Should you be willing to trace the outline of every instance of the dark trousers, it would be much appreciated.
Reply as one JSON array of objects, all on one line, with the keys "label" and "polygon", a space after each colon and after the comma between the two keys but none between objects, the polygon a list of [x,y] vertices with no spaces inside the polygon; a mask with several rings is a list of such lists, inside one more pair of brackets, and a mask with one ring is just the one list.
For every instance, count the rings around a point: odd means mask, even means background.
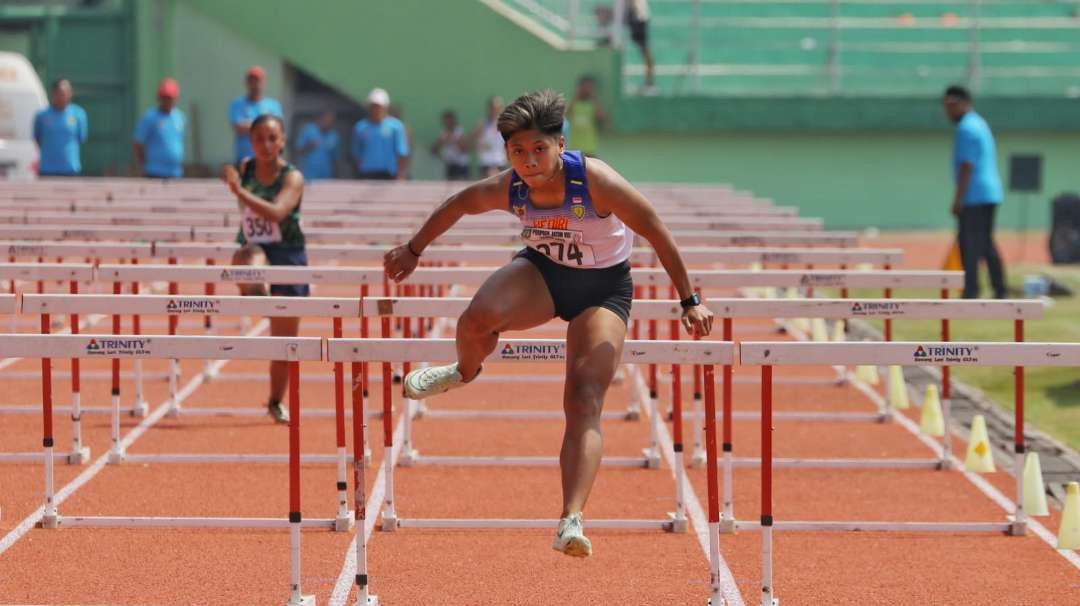
[{"label": "dark trousers", "polygon": [[978,270],[980,260],[985,258],[995,298],[1004,298],[1006,293],[1003,264],[993,239],[994,220],[998,204],[964,205],[961,211],[958,223],[958,240],[965,277],[964,282],[963,297],[970,299],[977,298],[979,293]]}]

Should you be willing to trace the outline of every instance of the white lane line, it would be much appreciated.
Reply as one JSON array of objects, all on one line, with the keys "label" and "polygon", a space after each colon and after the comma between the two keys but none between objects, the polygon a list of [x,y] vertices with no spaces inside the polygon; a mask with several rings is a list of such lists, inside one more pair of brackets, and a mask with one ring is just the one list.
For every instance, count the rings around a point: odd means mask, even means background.
[{"label": "white lane line", "polygon": [[[336,582],[329,602],[330,606],[344,606],[347,602],[354,585],[357,564],[356,553],[356,534],[349,545],[345,560]],[[385,463],[381,463],[370,495],[366,504],[366,515],[364,531],[366,539],[370,540],[376,521],[379,516],[385,493]],[[391,452],[392,464],[396,466],[399,457],[404,436],[404,416],[400,416],[393,432],[393,446]]]},{"label": "white lane line", "polygon": [[[689,516],[698,540],[708,562],[710,557],[709,529],[706,516],[699,500],[686,474],[684,474],[684,497]],[[728,565],[721,554],[720,559],[720,576],[718,580],[728,606],[746,606]],[[659,446],[673,478],[675,478],[675,464],[672,438],[665,423],[659,423]],[[637,365],[632,366],[641,397],[648,398],[648,390],[644,385],[644,379]],[[651,403],[647,406],[650,415],[659,413]]]},{"label": "white lane line", "polygon": [[[55,502],[57,506],[61,504],[76,491],[96,476],[107,465],[108,451],[97,459],[86,469],[56,493]],[[23,520],[0,540],[0,554],[2,554],[34,527],[44,515],[44,504]],[[125,436],[121,443],[125,451],[137,439],[166,414],[170,408],[168,399],[157,407],[154,412],[145,418]],[[204,373],[199,372],[177,393],[177,400],[182,401],[191,395],[203,382]],[[264,331],[269,327],[269,322],[264,319],[254,326],[245,336],[251,336]],[[229,361],[220,360],[214,362],[217,371]]]},{"label": "white lane line", "polygon": [[[985,479],[977,474],[964,469],[964,463],[954,456],[950,455],[950,459],[955,469],[960,470],[963,476],[994,502],[1009,514],[1014,512],[1015,502],[1007,497]],[[1027,525],[1036,535],[1065,559],[1080,570],[1080,555],[1073,551],[1056,549],[1056,536],[1034,518],[1028,516]],[[893,416],[901,425],[928,447],[939,457],[942,455],[942,449],[936,441],[921,434],[917,425],[905,415],[898,412]],[[885,405],[884,398],[869,386],[850,375],[850,382],[873,402],[881,407]],[[964,438],[954,431],[953,435],[960,439]]]}]

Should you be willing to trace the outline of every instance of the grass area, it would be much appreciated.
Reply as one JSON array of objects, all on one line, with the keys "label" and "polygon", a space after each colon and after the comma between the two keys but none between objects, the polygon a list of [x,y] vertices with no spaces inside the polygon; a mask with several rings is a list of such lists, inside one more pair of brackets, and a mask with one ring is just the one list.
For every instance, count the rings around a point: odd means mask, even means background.
[{"label": "grass area", "polygon": [[[1025,369],[1025,417],[1029,424],[1060,440],[1076,451],[1080,451],[1080,368],[1045,367]],[[1036,274],[1046,274],[1074,289],[1079,294],[1071,298],[1055,298],[1044,319],[1025,322],[1025,341],[1080,342],[1080,268],[1041,266],[1015,266],[1007,268],[1009,286],[1021,293],[1024,276]],[[1014,405],[1012,368],[965,367],[953,369],[954,378],[981,390],[1004,408],[1012,410]],[[1013,341],[1014,327],[1011,321],[954,320],[950,322],[951,341]],[[893,322],[893,339],[899,341],[940,340],[940,321],[900,320]],[[936,295],[921,291],[898,290],[892,296],[899,298],[925,298]],[[852,297],[881,297],[881,291],[859,291],[852,292]],[[878,319],[869,323],[881,331],[883,323]]]}]

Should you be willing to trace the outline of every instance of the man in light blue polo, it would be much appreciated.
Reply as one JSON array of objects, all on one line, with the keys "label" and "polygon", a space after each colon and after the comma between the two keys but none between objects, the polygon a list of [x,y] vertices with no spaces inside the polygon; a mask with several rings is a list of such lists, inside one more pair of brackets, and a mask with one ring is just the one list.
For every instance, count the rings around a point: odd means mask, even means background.
[{"label": "man in light blue polo", "polygon": [[78,176],[81,172],[80,145],[88,140],[88,125],[87,114],[83,108],[71,102],[73,91],[70,81],[62,78],[55,81],[51,91],[51,106],[36,114],[33,126],[33,136],[40,150],[39,175],[44,176]]},{"label": "man in light blue polo", "polygon": [[367,101],[368,116],[356,123],[353,130],[351,146],[351,152],[361,179],[403,180],[408,173],[409,157],[410,151],[405,126],[400,120],[388,115],[390,100],[387,91],[376,87],[369,94]]},{"label": "man in light blue polo", "polygon": [[181,178],[184,150],[185,116],[176,105],[180,90],[178,82],[171,78],[164,78],[158,86],[158,106],[145,112],[136,127],[134,138],[133,149],[136,160],[142,167],[142,172],[145,177],[159,179]]},{"label": "man in light blue polo", "polygon": [[296,147],[300,157],[299,165],[305,181],[334,178],[334,168],[339,152],[340,137],[333,127],[335,118],[333,112],[325,111],[319,117],[317,121],[310,122],[302,128],[297,139]]},{"label": "man in light blue polo", "polygon": [[997,169],[996,148],[990,127],[984,119],[973,110],[971,96],[968,90],[960,86],[949,86],[945,92],[943,99],[944,110],[949,119],[956,124],[952,166],[956,185],[951,210],[958,220],[958,240],[965,277],[963,298],[977,298],[979,293],[978,274],[979,261],[985,258],[995,298],[1005,298],[1006,292],[1003,264],[993,238],[995,214],[1003,198],[1003,186]]},{"label": "man in light blue polo", "polygon": [[250,67],[246,74],[245,81],[248,94],[234,98],[229,107],[229,121],[235,136],[234,147],[234,160],[238,163],[242,158],[254,156],[249,136],[250,125],[255,118],[263,114],[270,114],[284,119],[281,105],[277,100],[263,96],[263,89],[266,76],[265,70],[258,65]]}]

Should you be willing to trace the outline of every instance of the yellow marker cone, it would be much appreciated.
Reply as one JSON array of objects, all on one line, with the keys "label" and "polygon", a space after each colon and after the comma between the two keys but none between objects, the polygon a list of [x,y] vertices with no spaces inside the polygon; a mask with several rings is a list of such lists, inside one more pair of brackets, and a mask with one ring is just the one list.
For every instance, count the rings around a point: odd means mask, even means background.
[{"label": "yellow marker cone", "polygon": [[1065,504],[1062,514],[1062,519],[1058,534],[1057,549],[1080,549],[1080,485],[1076,482],[1069,482],[1066,487],[1066,497]]},{"label": "yellow marker cone", "polygon": [[935,437],[943,437],[945,432],[944,421],[941,404],[937,388],[935,384],[928,384],[923,403],[920,421],[920,431],[925,435]]},{"label": "yellow marker cone", "polygon": [[1023,473],[1023,493],[1022,497],[1023,509],[1026,514],[1032,516],[1044,516],[1049,515],[1045,490],[1038,453],[1034,452],[1029,452],[1026,457]]},{"label": "yellow marker cone", "polygon": [[834,322],[831,341],[836,342],[843,342],[846,340],[846,336],[844,326],[844,321],[841,319]]},{"label": "yellow marker cone", "polygon": [[860,263],[856,264],[855,269],[858,271],[872,271],[874,268],[873,264],[868,262],[863,262],[865,263]]},{"label": "yellow marker cone", "polygon": [[829,341],[825,321],[821,318],[815,318],[811,320],[811,337],[814,342],[825,342]]},{"label": "yellow marker cone", "polygon": [[763,298],[772,299],[778,298],[778,293],[776,287],[764,287],[762,290],[762,294]]},{"label": "yellow marker cone", "polygon": [[855,371],[855,377],[861,381],[870,385],[878,385],[880,381],[877,369],[877,367],[873,365],[857,365]]},{"label": "yellow marker cone", "polygon": [[910,404],[907,391],[902,368],[897,365],[892,365],[888,367],[888,395],[890,407],[894,409],[906,409],[910,408]]},{"label": "yellow marker cone", "polygon": [[[749,289],[752,296],[760,298],[768,298],[767,293],[768,288],[760,287],[754,287]],[[759,262],[752,262],[749,266],[749,271],[762,271],[762,264]]]},{"label": "yellow marker cone", "polygon": [[991,447],[988,436],[984,417],[980,415],[975,415],[972,421],[971,432],[965,463],[965,469],[972,472],[989,473],[996,470],[992,455]]}]

